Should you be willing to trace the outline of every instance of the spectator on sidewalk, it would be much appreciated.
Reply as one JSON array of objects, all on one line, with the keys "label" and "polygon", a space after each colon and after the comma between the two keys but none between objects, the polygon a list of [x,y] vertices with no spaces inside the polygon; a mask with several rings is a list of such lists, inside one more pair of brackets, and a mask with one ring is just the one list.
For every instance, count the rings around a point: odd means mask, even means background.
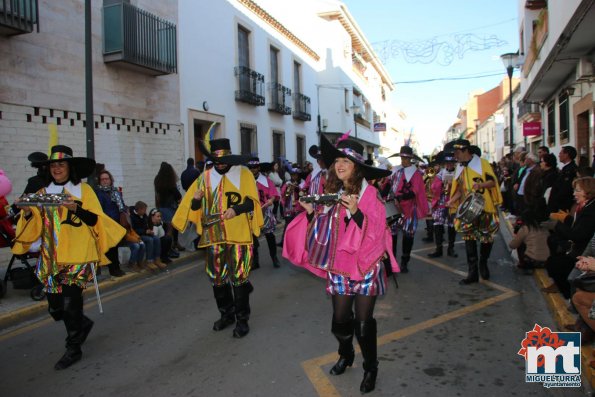
[{"label": "spectator on sidewalk", "polygon": [[549,255],[549,250],[543,248],[547,246],[547,239],[549,235],[549,231],[540,225],[537,214],[533,209],[526,209],[521,216],[522,225],[509,243],[509,248],[517,250],[519,262],[517,266],[522,270],[524,274],[532,274],[534,268],[544,267],[546,261]]},{"label": "spectator on sidewalk", "polygon": [[551,189],[558,177],[557,159],[554,154],[548,153],[542,157],[540,164],[540,168],[542,172],[541,179],[542,188],[544,193],[543,193],[547,208],[546,210],[550,208],[549,205],[549,198],[551,193]]},{"label": "spectator on sidewalk", "polygon": [[186,249],[178,244],[178,232],[171,226],[172,219],[182,197],[177,187],[178,178],[172,166],[166,162],[162,162],[158,173],[155,178],[154,183],[156,199],[156,207],[161,211],[165,233],[173,238],[173,248],[182,251]]},{"label": "spectator on sidewalk", "polygon": [[[126,218],[127,208],[124,202],[122,195],[114,185],[114,179],[111,173],[104,169],[98,173],[99,186],[95,187],[95,192],[102,208],[105,214],[111,218],[117,223],[122,224],[121,220]],[[118,252],[118,247],[124,242],[120,241],[118,245],[111,248],[105,255],[111,262],[108,267],[110,275],[116,277],[122,277],[126,273],[120,268],[120,264]]]},{"label": "spectator on sidewalk", "polygon": [[562,211],[551,214],[551,218],[558,221],[555,225],[553,235],[548,240],[548,245],[550,249],[550,256],[545,263],[549,275],[555,282],[542,290],[549,293],[561,292],[566,299],[570,299],[571,291],[568,276],[574,267],[578,257],[583,253],[595,231],[595,178],[589,177],[576,179],[572,184],[574,191],[574,197],[577,203],[574,215]]},{"label": "spectator on sidewalk", "polygon": [[150,224],[153,228],[153,235],[159,239],[161,248],[160,253],[161,262],[168,264],[172,262],[169,258],[167,254],[170,252],[173,240],[172,240],[171,236],[166,235],[163,227],[162,218],[162,214],[158,209],[154,208],[149,211],[149,216]]},{"label": "spectator on sidewalk", "polygon": [[558,157],[561,164],[561,169],[556,180],[552,186],[548,204],[548,210],[551,214],[560,211],[558,210],[569,211],[573,204],[573,189],[572,185],[573,181],[576,177],[577,167],[575,160],[577,153],[576,149],[571,146],[563,146],[559,153]]},{"label": "spectator on sidewalk", "polygon": [[191,184],[197,179],[201,172],[195,167],[195,162],[193,158],[187,158],[187,167],[181,174],[180,179],[182,188],[187,191]]},{"label": "spectator on sidewalk", "polygon": [[154,235],[153,228],[149,226],[149,219],[147,213],[147,204],[139,200],[131,209],[130,213],[132,229],[139,235],[143,242],[146,250],[146,262],[145,266],[149,271],[156,272],[160,270],[164,270],[167,266],[160,260],[161,248],[161,244],[159,238]]}]

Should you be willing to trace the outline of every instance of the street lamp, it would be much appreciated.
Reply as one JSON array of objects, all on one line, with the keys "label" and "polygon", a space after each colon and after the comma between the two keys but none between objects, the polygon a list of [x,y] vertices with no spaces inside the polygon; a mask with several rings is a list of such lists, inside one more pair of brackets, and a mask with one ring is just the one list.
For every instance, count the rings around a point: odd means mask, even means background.
[{"label": "street lamp", "polygon": [[518,52],[514,53],[510,53],[502,54],[501,57],[503,63],[506,69],[509,80],[509,101],[510,123],[509,129],[510,145],[510,149],[511,153],[514,149],[513,134],[513,106],[512,81],[513,69],[518,66],[518,60],[519,56]]}]

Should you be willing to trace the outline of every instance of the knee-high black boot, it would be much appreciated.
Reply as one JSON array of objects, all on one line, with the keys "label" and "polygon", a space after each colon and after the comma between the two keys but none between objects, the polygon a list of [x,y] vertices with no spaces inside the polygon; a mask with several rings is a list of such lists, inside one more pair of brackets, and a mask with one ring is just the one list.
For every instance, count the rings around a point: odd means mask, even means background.
[{"label": "knee-high black boot", "polygon": [[423,242],[430,243],[434,241],[434,223],[433,219],[426,219],[426,228],[427,236],[423,238],[422,239]]},{"label": "knee-high black boot", "polygon": [[277,254],[277,248],[274,234],[272,233],[266,233],[265,236],[272,261],[275,268],[279,268],[280,266],[279,260]]},{"label": "knee-high black boot", "polygon": [[344,373],[347,367],[351,367],[353,363],[355,354],[353,346],[354,324],[352,319],[349,322],[343,323],[332,322],[332,327],[331,331],[339,343],[339,347],[338,352],[340,357],[334,366],[330,369],[330,374],[335,375],[339,375]]},{"label": "knee-high black boot", "polygon": [[63,319],[64,307],[64,302],[62,294],[56,293],[47,293],[46,296],[48,303],[48,311],[49,313],[55,321],[60,321]]},{"label": "knee-high black boot", "polygon": [[250,316],[249,294],[251,291],[251,286],[248,282],[238,286],[233,286],[236,322],[236,326],[233,332],[233,336],[240,339],[249,333],[248,321]]},{"label": "knee-high black boot", "polygon": [[428,257],[434,258],[443,256],[443,245],[442,247],[443,242],[444,226],[442,225],[434,225],[436,248],[435,252],[428,254]]},{"label": "knee-high black boot", "polygon": [[453,226],[449,226],[448,229],[448,242],[447,255],[455,258],[459,256],[456,253],[454,248],[454,244],[456,239],[456,230]]},{"label": "knee-high black boot", "polygon": [[63,320],[67,331],[66,346],[66,351],[59,361],[55,364],[54,369],[59,370],[67,368],[82,358],[81,346],[85,341],[94,323],[83,314],[83,304],[82,289],[75,286],[63,286],[63,300],[64,304],[63,315]]},{"label": "knee-high black boot", "polygon": [[465,245],[467,258],[468,268],[468,273],[467,277],[459,282],[459,284],[464,285],[472,283],[475,283],[479,281],[478,272],[478,265],[477,244],[476,240],[465,240]]},{"label": "knee-high black boot", "polygon": [[259,247],[260,245],[257,237],[253,235],[253,259],[251,267],[251,270],[254,270],[260,268],[259,261]]},{"label": "knee-high black boot", "polygon": [[231,285],[228,283],[220,286],[213,286],[213,291],[218,309],[221,314],[221,318],[213,323],[213,330],[218,331],[222,330],[235,322],[234,309],[234,303]]},{"label": "knee-high black boot", "polygon": [[493,243],[481,243],[480,246],[479,272],[482,279],[489,280],[490,274],[487,263],[492,249]]},{"label": "knee-high black boot", "polygon": [[364,372],[364,376],[360,386],[360,393],[367,393],[375,389],[375,383],[377,376],[378,369],[377,350],[377,328],[375,319],[368,319],[370,320],[360,321],[355,323],[355,334],[361,349],[362,355],[364,360],[363,364]]},{"label": "knee-high black boot", "polygon": [[414,242],[414,238],[408,236],[404,234],[402,240],[402,253],[400,267],[402,273],[408,273],[409,269],[408,268],[408,264],[410,259],[410,255]]}]

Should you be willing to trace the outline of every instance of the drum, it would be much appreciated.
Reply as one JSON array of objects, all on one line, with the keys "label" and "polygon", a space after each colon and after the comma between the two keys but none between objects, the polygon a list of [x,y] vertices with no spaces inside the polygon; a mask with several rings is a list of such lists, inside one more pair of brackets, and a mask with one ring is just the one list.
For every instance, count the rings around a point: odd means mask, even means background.
[{"label": "drum", "polygon": [[385,207],[386,215],[386,219],[387,225],[390,225],[396,222],[401,216],[401,214],[395,205],[394,202],[390,201],[384,203]]},{"label": "drum", "polygon": [[478,193],[473,193],[468,195],[464,201],[460,204],[457,210],[456,217],[460,219],[464,223],[472,223],[482,212],[484,207],[485,201],[482,194]]}]

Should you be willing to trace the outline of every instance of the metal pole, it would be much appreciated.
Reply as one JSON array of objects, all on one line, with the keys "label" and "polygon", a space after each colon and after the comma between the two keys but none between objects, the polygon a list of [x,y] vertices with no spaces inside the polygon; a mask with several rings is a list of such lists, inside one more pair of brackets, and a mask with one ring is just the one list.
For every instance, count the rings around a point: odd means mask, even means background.
[{"label": "metal pole", "polygon": [[512,81],[513,69],[512,65],[507,67],[507,72],[509,79],[509,101],[510,123],[509,131],[510,141],[510,150],[512,153],[514,149],[513,132],[513,106]]},{"label": "metal pole", "polygon": [[[94,121],[93,117],[94,113],[93,104],[93,90],[92,67],[92,38],[91,19],[92,15],[91,4],[91,0],[85,0],[85,92],[86,114],[86,143],[87,157],[93,159],[95,158],[94,153]],[[92,184],[94,184],[94,173],[87,180]]]}]

